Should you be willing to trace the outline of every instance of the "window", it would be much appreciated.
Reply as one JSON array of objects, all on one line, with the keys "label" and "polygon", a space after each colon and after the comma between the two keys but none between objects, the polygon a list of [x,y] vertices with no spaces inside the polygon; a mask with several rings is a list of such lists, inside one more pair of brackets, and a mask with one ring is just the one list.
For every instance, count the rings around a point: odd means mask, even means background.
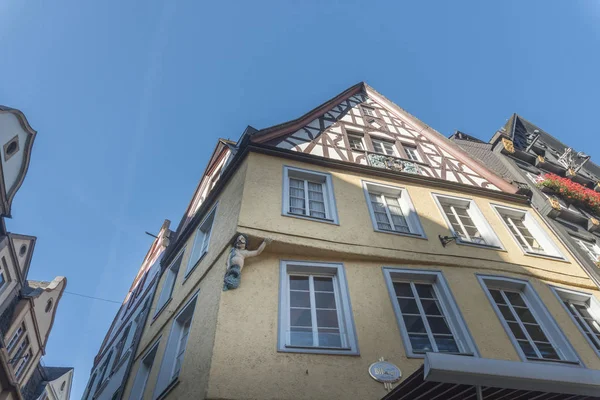
[{"label": "window", "polygon": [[406,145],[402,145],[407,155],[408,159],[418,162],[422,162],[421,156],[420,155],[416,147]]},{"label": "window", "polygon": [[394,143],[392,142],[385,141],[376,139],[372,139],[372,143],[374,148],[374,151],[378,153],[390,156],[396,156],[396,153],[394,147]]},{"label": "window", "polygon": [[115,347],[117,349],[116,351],[116,355],[113,364],[112,369],[114,370],[118,365],[121,360],[123,353],[124,348],[130,331],[131,325],[132,324],[129,324],[124,331]]},{"label": "window", "polygon": [[365,115],[365,116],[376,117],[377,117],[377,115],[374,109],[370,107],[364,106],[362,106],[362,109]]},{"label": "window", "polygon": [[26,324],[22,323],[13,334],[8,342],[6,346],[8,352],[11,353],[14,348],[24,334],[25,332],[25,325]]},{"label": "window", "polygon": [[384,268],[384,274],[399,327],[408,357],[423,357],[426,352],[434,352],[471,355],[478,354],[476,348],[443,276],[442,272],[393,268]]},{"label": "window", "polygon": [[129,399],[130,400],[142,400],[149,376],[152,369],[153,363],[156,356],[157,351],[159,342],[157,341],[141,360],[140,366],[136,375]]},{"label": "window", "polygon": [[84,395],[82,396],[82,400],[87,398],[91,392],[92,388],[93,388],[96,377],[97,376],[96,373],[94,373],[91,378],[85,391]]},{"label": "window", "polygon": [[108,369],[108,366],[112,356],[112,350],[111,350],[106,359],[100,368],[100,377],[97,384],[95,391],[97,393],[102,386],[105,381],[105,376],[108,380],[108,376],[106,376],[106,373]]},{"label": "window", "polygon": [[367,203],[375,231],[410,234],[412,235],[425,236],[414,207],[406,190],[401,188],[367,182],[363,182]]},{"label": "window", "polygon": [[283,211],[284,215],[301,217],[337,223],[337,215],[333,193],[332,179],[330,174],[311,171],[288,167],[284,167],[284,188]]},{"label": "window", "polygon": [[28,336],[25,336],[23,340],[17,348],[11,360],[11,364],[18,365],[18,363],[21,358],[25,352],[25,351],[29,346],[30,340],[29,342]]},{"label": "window", "polygon": [[33,356],[31,349],[29,349],[25,355],[24,355],[20,361],[20,363],[15,371],[15,375],[19,380],[30,363]]},{"label": "window", "polygon": [[60,391],[64,391],[64,390],[66,386],[66,381],[63,381],[60,388]]},{"label": "window", "polygon": [[515,240],[525,253],[549,256],[560,258],[564,258],[556,246],[552,242],[550,238],[534,218],[531,213],[525,210],[509,208],[495,205],[493,207],[496,211]]},{"label": "window", "polygon": [[191,254],[188,263],[186,271],[186,276],[190,273],[199,261],[208,250],[209,243],[213,224],[216,212],[216,205],[212,209],[200,224],[198,228],[195,236]]},{"label": "window", "polygon": [[580,239],[575,239],[579,246],[585,251],[587,255],[592,261],[596,262],[600,261],[600,248],[596,243],[592,242],[585,241]]},{"label": "window", "polygon": [[434,198],[438,204],[447,223],[453,235],[458,238],[457,243],[480,245],[496,247],[501,247],[501,243],[487,222],[479,209],[473,201],[469,199],[434,194]]},{"label": "window", "polygon": [[45,308],[45,312],[47,313],[51,311],[53,306],[53,300],[52,298],[48,300]]},{"label": "window", "polygon": [[592,295],[556,287],[551,287],[573,320],[575,324],[586,338],[596,352],[600,357],[600,302],[593,297]]},{"label": "window", "polygon": [[158,397],[179,375],[181,369],[191,324],[197,299],[197,293],[184,307],[182,311],[175,317],[165,350],[155,389],[154,398]]},{"label": "window", "polygon": [[8,265],[4,256],[2,256],[1,259],[2,265],[0,268],[0,293],[3,290],[7,287],[7,283],[11,280],[9,273]]},{"label": "window", "polygon": [[281,266],[278,351],[291,352],[323,353],[336,354],[358,354],[358,349],[344,271],[342,264],[284,261]]},{"label": "window", "polygon": [[179,271],[185,249],[184,247],[176,258],[167,269],[165,272],[165,277],[164,281],[158,301],[156,309],[155,317],[159,314],[167,303],[171,298],[176,279]]},{"label": "window", "polygon": [[579,358],[529,283],[521,280],[486,276],[479,276],[480,281],[496,313],[520,356],[523,360],[540,361],[552,361],[569,362],[579,364]]},{"label": "window", "polygon": [[361,135],[348,133],[348,139],[350,147],[351,148],[355,150],[364,151],[365,149],[362,136]]}]

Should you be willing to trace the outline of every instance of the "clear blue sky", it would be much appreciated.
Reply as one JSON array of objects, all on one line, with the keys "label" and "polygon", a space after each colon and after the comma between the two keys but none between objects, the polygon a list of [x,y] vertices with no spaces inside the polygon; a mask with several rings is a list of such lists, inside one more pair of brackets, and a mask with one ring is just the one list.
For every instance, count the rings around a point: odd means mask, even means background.
[{"label": "clear blue sky", "polygon": [[[22,110],[38,133],[28,174],[13,204],[13,219],[6,222],[10,231],[38,236],[29,278],[45,280],[61,274],[68,278],[68,290],[121,302],[152,240],[143,231],[156,232],[166,217],[177,225],[218,137],[237,139],[247,124],[260,128],[295,118],[361,80],[447,136],[457,128],[487,140],[515,111],[600,162],[598,113],[600,80],[600,3],[596,1],[455,1],[423,2],[309,1],[245,2],[155,1],[82,1],[2,0],[0,4],[0,103]],[[75,366],[74,400],[82,394],[94,356],[119,305],[65,295],[61,301],[45,359],[46,365]]]}]

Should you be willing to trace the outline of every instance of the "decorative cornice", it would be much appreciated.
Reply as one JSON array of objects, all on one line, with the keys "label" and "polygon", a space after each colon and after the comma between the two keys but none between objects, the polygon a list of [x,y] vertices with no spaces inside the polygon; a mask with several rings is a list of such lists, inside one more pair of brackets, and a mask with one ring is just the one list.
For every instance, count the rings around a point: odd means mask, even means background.
[{"label": "decorative cornice", "polygon": [[515,152],[514,145],[514,144],[512,140],[506,138],[502,138],[502,142],[504,149],[505,150],[509,153],[513,154]]}]

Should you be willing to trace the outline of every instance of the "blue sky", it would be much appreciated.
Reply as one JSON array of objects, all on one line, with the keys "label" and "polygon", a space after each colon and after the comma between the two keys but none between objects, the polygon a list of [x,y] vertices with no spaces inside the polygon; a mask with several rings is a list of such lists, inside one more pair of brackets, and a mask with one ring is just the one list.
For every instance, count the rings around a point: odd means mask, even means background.
[{"label": "blue sky", "polygon": [[[599,162],[597,114],[600,101],[600,3],[594,1],[410,2],[321,1],[227,2],[174,1],[80,1],[4,0],[0,2],[0,103],[21,109],[38,133],[28,174],[13,204],[13,219],[6,221],[9,231],[38,236],[29,279],[48,280],[60,274],[68,278],[67,290],[121,302],[152,240],[144,231],[156,232],[167,217],[176,228],[218,137],[237,139],[247,124],[260,128],[295,118],[361,80],[447,136],[457,128],[487,140],[515,111]],[[119,305],[63,295],[45,358],[45,364],[76,367],[73,399],[79,398],[87,381],[94,356]]]}]

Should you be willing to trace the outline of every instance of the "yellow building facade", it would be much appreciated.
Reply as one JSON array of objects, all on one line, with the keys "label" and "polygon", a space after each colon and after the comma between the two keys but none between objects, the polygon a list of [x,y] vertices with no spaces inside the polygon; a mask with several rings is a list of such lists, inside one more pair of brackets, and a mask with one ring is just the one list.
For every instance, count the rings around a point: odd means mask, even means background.
[{"label": "yellow building facade", "polygon": [[[164,269],[123,395],[126,399],[294,399],[469,398],[486,399],[502,390],[512,399],[521,396],[592,396],[600,387],[599,329],[597,316],[598,289],[524,196],[427,127],[364,84],[359,84],[295,121],[261,131],[249,128],[237,143],[220,141],[162,263]],[[247,235],[249,249],[256,249],[265,237],[272,239],[262,253],[246,260],[238,287],[225,290],[223,281],[231,262],[232,247],[241,234]],[[321,131],[305,135],[307,146],[296,140],[307,125]],[[313,123],[322,117],[332,123]],[[388,363],[373,367],[382,358]]]}]

